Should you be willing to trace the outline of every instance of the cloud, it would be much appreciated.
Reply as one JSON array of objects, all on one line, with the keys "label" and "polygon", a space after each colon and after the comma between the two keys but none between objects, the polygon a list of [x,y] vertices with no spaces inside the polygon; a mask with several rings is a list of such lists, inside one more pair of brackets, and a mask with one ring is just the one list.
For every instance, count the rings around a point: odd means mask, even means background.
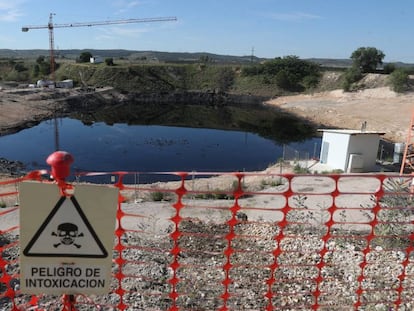
[{"label": "cloud", "polygon": [[291,13],[272,13],[268,14],[269,17],[275,20],[284,21],[296,22],[298,21],[316,19],[320,19],[321,17],[317,15],[301,12],[293,12]]},{"label": "cloud", "polygon": [[141,3],[138,1],[132,1],[126,4],[127,9],[128,8],[132,8],[137,6]]},{"label": "cloud", "polygon": [[0,0],[0,22],[9,22],[18,20],[20,17],[24,15],[21,10],[20,7],[22,5],[22,1],[21,1]]},{"label": "cloud", "polygon": [[116,14],[121,14],[127,12],[136,7],[142,4],[142,1],[132,0],[134,1],[119,0],[115,2],[114,1],[113,5],[118,8]]}]

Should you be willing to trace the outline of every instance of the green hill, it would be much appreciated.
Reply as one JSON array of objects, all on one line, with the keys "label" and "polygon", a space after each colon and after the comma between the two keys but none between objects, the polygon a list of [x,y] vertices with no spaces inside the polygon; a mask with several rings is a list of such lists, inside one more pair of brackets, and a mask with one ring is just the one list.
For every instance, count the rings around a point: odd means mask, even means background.
[{"label": "green hill", "polygon": [[[203,53],[174,53],[150,51],[108,50],[86,50],[93,55],[98,55],[104,60],[109,58],[113,60],[114,65],[110,66],[105,63],[96,64],[80,63],[76,61],[84,50],[62,50],[56,52],[56,80],[73,79],[76,86],[85,86],[96,87],[111,86],[123,92],[139,92],[154,93],[180,91],[223,92],[238,94],[245,94],[269,97],[290,94],[286,88],[281,88],[281,79],[289,79],[288,75],[280,76],[273,72],[255,72],[256,68],[261,70],[265,60],[248,56],[234,56]],[[15,85],[33,83],[42,78],[47,78],[49,64],[48,57],[48,50],[15,50],[1,49],[0,54],[0,81],[3,85],[9,81],[14,81]],[[302,90],[294,90],[311,92],[337,89],[342,87],[342,72],[351,65],[350,60],[320,59],[310,60],[321,67],[321,76],[315,81],[308,79]],[[300,67],[294,73],[295,75],[304,68]],[[276,61],[267,59],[266,64]],[[41,65],[39,61],[39,56],[43,56]],[[370,87],[367,83],[359,87]],[[250,74],[242,74],[249,70]]]}]

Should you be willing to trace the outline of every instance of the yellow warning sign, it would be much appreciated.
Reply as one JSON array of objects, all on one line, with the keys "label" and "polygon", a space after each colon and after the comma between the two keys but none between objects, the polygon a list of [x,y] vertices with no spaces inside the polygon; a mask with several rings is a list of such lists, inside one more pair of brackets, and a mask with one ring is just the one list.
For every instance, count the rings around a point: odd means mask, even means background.
[{"label": "yellow warning sign", "polygon": [[111,272],[118,189],[96,185],[76,185],[73,196],[61,196],[57,185],[41,183],[25,182],[20,185],[20,222],[21,234],[20,241],[21,289],[23,293],[36,294],[106,294],[109,290]]}]

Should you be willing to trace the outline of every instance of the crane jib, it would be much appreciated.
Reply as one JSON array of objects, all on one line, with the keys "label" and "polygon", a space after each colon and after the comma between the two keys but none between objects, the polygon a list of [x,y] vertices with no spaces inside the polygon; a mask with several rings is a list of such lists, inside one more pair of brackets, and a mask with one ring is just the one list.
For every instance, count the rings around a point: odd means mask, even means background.
[{"label": "crane jib", "polygon": [[23,26],[22,29],[23,32],[27,32],[31,29],[61,28],[80,27],[87,27],[104,25],[123,24],[137,23],[154,22],[171,21],[175,21],[178,19],[175,17],[162,17],[158,18],[150,18],[134,19],[112,20],[101,21],[89,22],[81,22],[61,24],[54,24],[50,23],[47,25],[33,25]]}]

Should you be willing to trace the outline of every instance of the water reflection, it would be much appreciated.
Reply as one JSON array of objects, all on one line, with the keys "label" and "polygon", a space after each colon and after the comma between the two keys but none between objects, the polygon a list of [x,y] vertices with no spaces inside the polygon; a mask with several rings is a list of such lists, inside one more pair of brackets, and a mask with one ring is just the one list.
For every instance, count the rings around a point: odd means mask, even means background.
[{"label": "water reflection", "polygon": [[109,125],[120,123],[132,125],[161,125],[194,128],[204,128],[243,131],[254,133],[281,143],[286,143],[303,140],[315,136],[316,132],[313,124],[276,108],[256,103],[246,104],[213,104],[206,105],[198,104],[167,103],[138,101],[138,102],[119,103],[112,105],[106,105],[98,107],[85,105],[77,112],[71,113],[70,117],[81,120],[85,125],[90,125],[100,121]]},{"label": "water reflection", "polygon": [[[143,99],[138,96],[130,96],[119,102],[91,101],[87,98],[71,102],[57,123],[50,121],[43,122],[37,126],[12,135],[0,138],[0,156],[26,163],[27,169],[46,168],[45,158],[57,148],[70,152],[76,158],[72,169],[78,171],[126,171],[135,172],[164,171],[246,171],[261,170],[285,155],[283,144],[290,144],[291,157],[297,157],[298,150],[304,150],[315,156],[316,146],[321,139],[312,138],[315,133],[313,125],[276,108],[264,105],[259,101],[216,101],[200,102],[194,99],[190,103],[180,100],[168,101]],[[301,142],[292,144],[292,140]]]},{"label": "water reflection", "polygon": [[[61,150],[69,151],[75,159],[72,169],[76,171],[128,171],[132,172],[165,171],[245,171],[261,170],[265,168],[271,163],[275,163],[283,154],[283,145],[249,132],[151,125],[130,125],[118,123],[109,126],[103,122],[97,122],[87,126],[78,120],[69,118],[58,119],[59,137]],[[0,157],[21,161],[27,165],[28,169],[35,169],[47,167],[45,161],[48,155],[55,150],[54,141],[54,122],[45,121],[36,126],[12,135],[0,137]],[[300,143],[290,144],[291,148],[299,150],[306,150],[312,155],[315,149],[315,143],[320,145],[320,138],[312,138]]]}]

